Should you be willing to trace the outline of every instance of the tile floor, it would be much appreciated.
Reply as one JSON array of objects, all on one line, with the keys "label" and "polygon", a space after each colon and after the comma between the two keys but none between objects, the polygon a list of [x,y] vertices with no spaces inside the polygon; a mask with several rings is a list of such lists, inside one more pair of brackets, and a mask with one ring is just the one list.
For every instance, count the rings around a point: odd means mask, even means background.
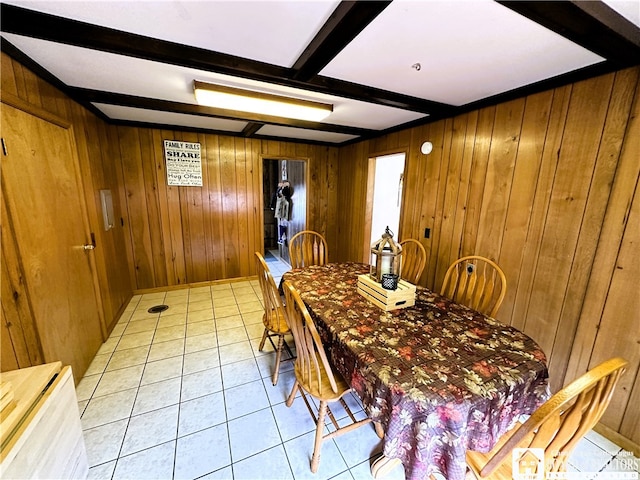
[{"label": "tile floor", "polygon": [[[210,286],[139,295],[133,298],[109,338],[102,346],[77,388],[78,399],[90,467],[90,478],[97,479],[350,479],[370,479],[370,459],[381,451],[381,443],[370,425],[324,443],[318,474],[309,471],[309,460],[312,452],[314,424],[300,398],[288,409],[284,402],[293,382],[292,362],[283,362],[278,386],[271,385],[272,348],[268,345],[262,353],[257,350],[262,333],[262,307],[258,284],[257,280],[222,283]],[[592,431],[573,456],[589,462],[590,471],[608,470],[621,449]],[[277,282],[289,266],[269,256],[269,265]],[[364,416],[359,400],[354,396],[348,400],[357,416]],[[169,309],[159,314],[148,314],[148,308],[160,304],[168,305]],[[404,475],[400,466],[389,475],[389,480],[402,479]],[[571,464],[574,471],[585,470],[578,464]]]}]

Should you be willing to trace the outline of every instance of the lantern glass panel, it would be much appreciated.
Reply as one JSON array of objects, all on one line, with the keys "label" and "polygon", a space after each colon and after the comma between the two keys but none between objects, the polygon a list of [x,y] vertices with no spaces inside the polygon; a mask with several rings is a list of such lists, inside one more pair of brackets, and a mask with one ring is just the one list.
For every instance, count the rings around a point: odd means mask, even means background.
[{"label": "lantern glass panel", "polygon": [[393,240],[393,233],[387,228],[381,238],[372,244],[371,251],[371,259],[370,276],[378,282],[381,282],[383,274],[391,273],[398,276],[400,269],[400,254],[402,247]]}]

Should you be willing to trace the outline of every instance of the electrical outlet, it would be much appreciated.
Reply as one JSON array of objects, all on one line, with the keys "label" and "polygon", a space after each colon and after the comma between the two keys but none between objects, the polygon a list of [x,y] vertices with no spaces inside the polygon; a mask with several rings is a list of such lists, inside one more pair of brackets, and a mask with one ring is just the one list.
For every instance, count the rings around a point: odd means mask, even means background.
[{"label": "electrical outlet", "polygon": [[430,238],[430,228],[425,228],[424,234],[424,238]]}]

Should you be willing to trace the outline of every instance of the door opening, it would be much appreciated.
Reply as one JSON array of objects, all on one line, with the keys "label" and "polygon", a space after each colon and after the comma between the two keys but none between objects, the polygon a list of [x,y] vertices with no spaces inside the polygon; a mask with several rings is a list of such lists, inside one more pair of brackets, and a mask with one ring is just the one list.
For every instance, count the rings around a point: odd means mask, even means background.
[{"label": "door opening", "polygon": [[306,225],[306,162],[302,160],[280,159],[263,159],[263,185],[264,253],[265,259],[269,260],[273,258],[289,263],[289,255],[288,251],[289,239],[296,233],[305,229]]},{"label": "door opening", "polygon": [[[395,241],[399,241],[400,215],[402,203],[402,193],[404,177],[405,153],[399,153],[374,158],[370,164],[373,171],[373,184],[367,196],[372,200],[370,229],[368,245],[380,238],[387,227],[393,232]],[[366,249],[366,261],[369,262],[370,250]]]}]

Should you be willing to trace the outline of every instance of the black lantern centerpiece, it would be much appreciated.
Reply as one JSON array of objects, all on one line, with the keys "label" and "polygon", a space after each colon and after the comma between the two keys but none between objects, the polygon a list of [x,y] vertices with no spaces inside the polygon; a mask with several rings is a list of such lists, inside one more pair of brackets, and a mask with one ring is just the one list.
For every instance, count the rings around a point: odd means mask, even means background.
[{"label": "black lantern centerpiece", "polygon": [[370,276],[377,282],[382,284],[383,288],[390,290],[394,290],[397,288],[400,269],[402,247],[394,241],[393,234],[387,225],[382,238],[373,243],[371,247],[371,255]]}]

